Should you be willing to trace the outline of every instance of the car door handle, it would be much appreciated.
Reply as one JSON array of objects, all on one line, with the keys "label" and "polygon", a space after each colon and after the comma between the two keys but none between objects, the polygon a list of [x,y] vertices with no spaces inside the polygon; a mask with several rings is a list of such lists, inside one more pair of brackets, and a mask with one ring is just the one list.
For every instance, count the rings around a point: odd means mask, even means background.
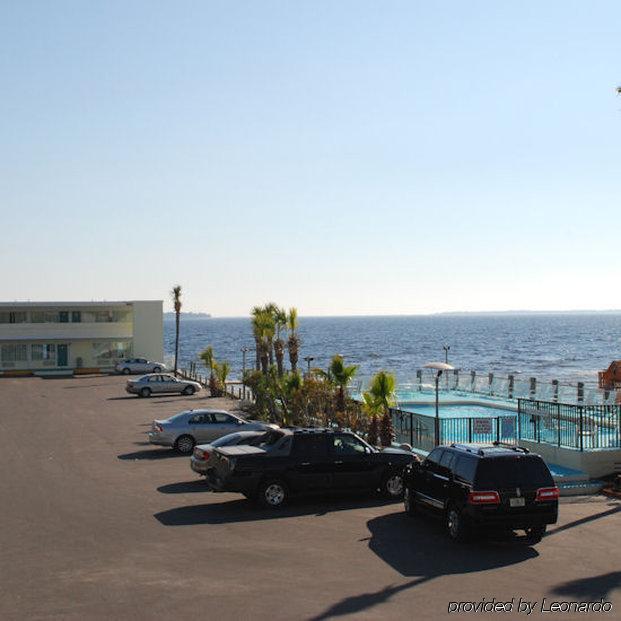
[{"label": "car door handle", "polygon": [[309,466],[310,464],[310,462],[303,462],[302,461],[301,466]]},{"label": "car door handle", "polygon": [[343,461],[334,461],[333,463],[336,465],[342,465],[343,463]]}]

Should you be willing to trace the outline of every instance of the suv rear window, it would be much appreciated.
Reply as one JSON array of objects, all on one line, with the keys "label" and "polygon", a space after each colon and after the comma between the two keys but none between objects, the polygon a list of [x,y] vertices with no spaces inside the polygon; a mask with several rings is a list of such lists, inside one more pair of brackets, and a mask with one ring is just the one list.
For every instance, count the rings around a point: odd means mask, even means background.
[{"label": "suv rear window", "polygon": [[520,487],[525,488],[539,488],[553,485],[553,481],[548,468],[540,457],[533,456],[508,456],[504,457],[496,457],[492,459],[480,459],[476,476],[476,488],[481,489],[504,489]]},{"label": "suv rear window", "polygon": [[454,467],[454,472],[455,478],[467,483],[472,484],[474,478],[477,462],[474,458],[462,456],[459,456]]}]

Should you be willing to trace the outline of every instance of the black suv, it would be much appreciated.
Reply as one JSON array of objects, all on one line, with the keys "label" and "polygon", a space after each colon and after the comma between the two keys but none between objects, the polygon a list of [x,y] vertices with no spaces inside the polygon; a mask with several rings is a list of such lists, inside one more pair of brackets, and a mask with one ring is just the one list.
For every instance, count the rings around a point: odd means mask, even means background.
[{"label": "black suv", "polygon": [[531,453],[525,448],[495,443],[491,445],[454,444],[436,447],[422,463],[407,466],[404,477],[404,504],[406,513],[413,515],[423,508],[445,519],[449,536],[456,541],[465,540],[473,531],[524,530],[530,543],[538,543],[542,538],[548,525],[557,522],[559,491],[546,464],[540,456]]},{"label": "black suv", "polygon": [[389,448],[377,450],[352,432],[329,429],[279,429],[268,432],[266,440],[257,446],[239,446],[219,447],[213,450],[213,468],[208,475],[208,483],[213,491],[239,492],[269,507],[278,507],[284,504],[289,495],[303,492],[333,490],[380,490],[390,497],[400,500],[403,490],[403,473],[405,466],[418,458],[412,452]]}]

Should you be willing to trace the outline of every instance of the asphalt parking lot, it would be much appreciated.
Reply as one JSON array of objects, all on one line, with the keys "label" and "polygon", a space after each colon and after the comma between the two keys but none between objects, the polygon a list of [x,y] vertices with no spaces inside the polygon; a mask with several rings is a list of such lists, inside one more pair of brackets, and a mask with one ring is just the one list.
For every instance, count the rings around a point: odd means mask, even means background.
[{"label": "asphalt parking lot", "polygon": [[[560,521],[535,548],[512,542],[455,545],[449,542],[438,523],[405,517],[401,505],[367,497],[299,499],[277,513],[257,508],[239,495],[206,493],[204,484],[189,468],[189,458],[147,444],[145,434],[152,419],[165,417],[183,409],[223,404],[199,394],[192,397],[162,396],[146,400],[126,396],[121,377],[87,376],[73,379],[0,378],[0,619],[144,619],[167,618],[245,619],[436,619],[496,615],[479,613],[448,613],[449,602],[516,599],[537,602],[530,619],[617,618],[621,615],[621,503],[601,496],[562,501]],[[610,601],[613,612],[588,614],[544,613],[539,610],[543,601]],[[510,616],[527,615],[514,609]]]}]

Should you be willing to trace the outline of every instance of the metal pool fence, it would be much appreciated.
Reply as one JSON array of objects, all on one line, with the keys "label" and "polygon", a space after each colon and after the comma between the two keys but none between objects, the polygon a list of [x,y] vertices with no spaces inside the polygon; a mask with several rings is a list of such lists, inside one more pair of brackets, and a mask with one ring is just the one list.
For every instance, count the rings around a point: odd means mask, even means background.
[{"label": "metal pool fence", "polygon": [[[441,444],[472,442],[479,443],[490,443],[496,441],[515,444],[517,436],[516,430],[517,424],[517,419],[515,415],[475,418],[469,417],[439,418],[439,436]],[[397,442],[410,444],[414,448],[426,451],[431,450],[435,445],[435,417],[401,410],[394,407],[391,411]]]},{"label": "metal pool fence", "polygon": [[581,405],[522,399],[518,399],[518,438],[540,443],[552,444],[562,447],[577,449],[581,451],[592,449],[621,448],[621,405]]},{"label": "metal pool fence", "polygon": [[[525,440],[583,451],[596,449],[621,448],[621,405],[578,405],[526,399],[518,399],[518,412],[514,415],[475,418],[471,417],[439,418],[439,436],[441,444],[470,442],[479,443],[490,443],[495,441],[512,444]],[[429,452],[435,445],[435,416],[428,415],[392,408],[391,412],[397,443],[409,443],[414,448]]]}]

